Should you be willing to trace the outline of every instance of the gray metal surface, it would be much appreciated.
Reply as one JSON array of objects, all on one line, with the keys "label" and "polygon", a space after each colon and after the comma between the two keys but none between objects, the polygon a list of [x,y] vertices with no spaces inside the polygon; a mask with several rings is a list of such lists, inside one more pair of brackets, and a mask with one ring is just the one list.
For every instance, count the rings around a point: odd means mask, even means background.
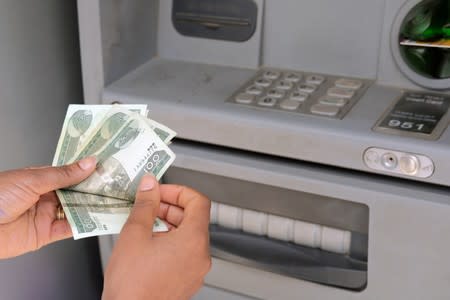
[{"label": "gray metal surface", "polygon": [[213,263],[213,268],[205,283],[265,299],[448,299],[450,292],[448,281],[450,274],[450,261],[446,259],[450,246],[450,240],[446,233],[450,228],[450,221],[447,216],[450,212],[450,194],[448,188],[438,188],[427,185],[354,172],[344,171],[306,164],[280,161],[272,158],[260,158],[249,155],[236,156],[234,153],[217,148],[200,147],[192,145],[174,145],[172,147],[177,154],[176,166],[221,176],[231,177],[258,183],[311,193],[318,195],[337,197],[369,206],[369,235],[368,284],[366,289],[357,293],[302,281],[215,259]]},{"label": "gray metal surface", "polygon": [[379,133],[371,129],[384,112],[402,93],[402,89],[372,85],[343,120],[334,120],[316,116],[300,115],[280,111],[263,110],[226,103],[226,99],[256,72],[251,70],[158,59],[154,59],[106,88],[104,94],[104,103],[109,103],[113,100],[119,100],[124,103],[149,103],[154,118],[176,130],[181,138],[248,150],[364,171],[377,172],[368,168],[363,161],[363,155],[366,148],[375,147],[425,155],[432,159],[436,167],[433,177],[425,178],[385,173],[390,175],[446,185],[450,185],[448,178],[450,166],[447,162],[450,140],[450,130],[445,131],[439,140],[433,142]]},{"label": "gray metal surface", "polygon": [[103,61],[103,65],[106,85],[119,78],[156,55],[156,41],[158,13],[158,1],[138,0],[128,1],[118,0],[114,1],[108,0],[100,0],[100,21]]},{"label": "gray metal surface", "polygon": [[[0,170],[36,165],[50,164],[55,149],[68,103],[80,103],[82,99],[81,77],[77,35],[76,8],[75,2],[54,0],[35,1],[31,0],[23,1],[5,0],[0,2],[0,133],[1,145]],[[69,240],[57,243],[32,253],[12,259],[0,261],[0,299],[11,300],[46,299],[51,300],[100,299],[102,285],[102,279],[96,239],[75,241]]]},{"label": "gray metal surface", "polygon": [[256,298],[244,296],[245,295],[241,295],[228,291],[209,286],[205,286],[191,299],[194,300],[213,300],[211,299],[218,300],[257,300]]},{"label": "gray metal surface", "polygon": [[367,78],[377,78],[378,55],[383,19],[385,0],[365,0],[361,1],[345,0],[336,1],[332,0],[302,0],[266,0],[262,57],[263,65],[288,69],[292,69],[329,74]]}]

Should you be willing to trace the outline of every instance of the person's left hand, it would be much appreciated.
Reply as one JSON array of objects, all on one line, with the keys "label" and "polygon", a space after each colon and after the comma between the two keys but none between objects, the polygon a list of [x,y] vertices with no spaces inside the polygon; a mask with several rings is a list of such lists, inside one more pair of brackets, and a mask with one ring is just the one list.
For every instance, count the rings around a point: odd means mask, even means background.
[{"label": "person's left hand", "polygon": [[94,157],[90,157],[70,165],[59,167],[49,167],[31,168],[0,172],[0,259],[17,256],[27,252],[36,250],[50,243],[73,236],[67,220],[56,220],[57,209],[59,202],[54,190],[77,184],[89,176],[95,168],[96,162]]}]

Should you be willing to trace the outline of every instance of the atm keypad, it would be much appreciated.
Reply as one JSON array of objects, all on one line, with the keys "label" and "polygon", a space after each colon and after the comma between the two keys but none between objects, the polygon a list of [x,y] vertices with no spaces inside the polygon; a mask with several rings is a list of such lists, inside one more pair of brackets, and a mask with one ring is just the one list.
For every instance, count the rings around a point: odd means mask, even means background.
[{"label": "atm keypad", "polygon": [[296,71],[287,71],[268,69],[262,69],[250,80],[245,84],[227,101],[247,106],[264,108],[273,110],[286,111],[341,119],[364,93],[370,84],[370,81],[344,77],[340,77],[329,75],[304,73]]}]

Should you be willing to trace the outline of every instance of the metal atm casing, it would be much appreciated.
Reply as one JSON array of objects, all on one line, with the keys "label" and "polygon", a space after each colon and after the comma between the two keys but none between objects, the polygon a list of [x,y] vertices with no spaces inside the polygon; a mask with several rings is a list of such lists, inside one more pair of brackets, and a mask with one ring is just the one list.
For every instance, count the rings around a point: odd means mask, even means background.
[{"label": "metal atm casing", "polygon": [[[432,141],[373,132],[372,128],[383,113],[405,90],[426,91],[449,95],[450,81],[416,78],[398,57],[395,40],[401,19],[418,1],[354,1],[350,0],[330,1],[259,0],[255,2],[259,10],[255,34],[247,41],[239,43],[184,36],[176,32],[171,20],[172,1],[94,1],[78,0],[85,95],[86,103],[149,103],[151,116],[176,130],[183,141],[173,144],[178,157],[173,168],[210,174],[212,182],[216,176],[343,200],[368,206],[367,232],[368,239],[367,284],[363,291],[356,292],[302,280],[215,258],[213,268],[206,280],[206,288],[198,297],[224,297],[228,299],[242,299],[237,294],[264,299],[425,299],[447,299],[450,294],[448,283],[450,276],[446,255],[450,247],[450,239],[446,238],[450,223],[447,217],[450,202],[448,177],[450,166],[447,162],[450,142],[450,133],[447,129],[437,140]],[[239,87],[256,73],[260,66],[345,77],[359,78],[372,82],[364,95],[341,120],[244,107],[225,102]],[[368,169],[363,160],[363,153],[369,146],[426,155],[435,163],[434,176],[424,179]],[[112,240],[106,237],[100,242],[105,260],[111,250]],[[290,207],[277,207],[276,199],[266,212],[280,215]],[[260,209],[257,201],[241,200],[242,208]],[[195,178],[189,182],[195,186]]]}]

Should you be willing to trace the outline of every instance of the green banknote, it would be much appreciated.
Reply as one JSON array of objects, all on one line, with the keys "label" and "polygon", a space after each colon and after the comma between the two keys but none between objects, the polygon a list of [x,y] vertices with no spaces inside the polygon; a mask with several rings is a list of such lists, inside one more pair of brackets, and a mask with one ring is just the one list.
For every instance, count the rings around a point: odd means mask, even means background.
[{"label": "green banknote", "polygon": [[176,132],[166,126],[155,121],[151,119],[146,119],[147,123],[160,138],[165,144],[169,144],[174,137],[176,136]]},{"label": "green banknote", "polygon": [[[86,139],[103,119],[109,110],[112,109],[113,105],[70,105],[68,108],[63,126],[52,165],[57,166],[63,165],[73,160],[74,156]],[[143,115],[147,112],[147,105],[125,105],[121,108],[137,112]]]},{"label": "green banknote", "polygon": [[[128,120],[108,142],[103,145],[101,149],[91,153],[88,149],[97,149],[91,145],[97,143],[97,140],[93,139],[86,143],[84,148],[79,152],[86,156],[95,155],[97,158],[97,168],[91,176],[79,184],[69,188],[76,191],[132,201],[134,200],[138,185],[143,175],[149,173],[154,175],[159,180],[175,159],[175,155],[154,131],[145,118],[137,114],[133,114]],[[100,123],[99,127],[104,126]]]},{"label": "green banknote", "polygon": [[[133,206],[133,202],[102,196],[88,194],[65,190],[60,190],[56,192],[59,198],[65,200],[61,203],[68,221],[71,226],[74,238],[75,239],[112,234],[119,234],[126,221]],[[153,228],[153,232],[164,232],[168,229],[165,223],[156,218]]]},{"label": "green banknote", "polygon": [[[152,120],[144,118],[148,111],[146,105],[70,105],[68,110],[52,165],[61,165],[69,163],[87,156],[95,154],[104,149],[119,132],[129,124],[131,115],[135,120],[139,114],[141,122],[147,123],[147,130],[152,130],[162,144],[168,143],[176,134],[173,130]],[[122,190],[123,186],[115,182],[107,189],[113,197],[107,197],[104,193],[98,194],[93,190],[89,193],[83,193],[67,190],[56,191],[71,227],[75,239],[106,234],[115,234],[119,233],[129,214],[132,206],[134,197],[130,197],[131,189],[125,194]],[[168,229],[165,223],[157,218],[153,228],[153,232],[167,231]],[[161,163],[155,167],[155,172],[161,174],[165,171]],[[115,153],[112,146],[107,152],[103,152],[103,160],[107,159],[107,155]],[[118,199],[121,195],[127,195],[127,200]],[[170,162],[167,157],[160,160]],[[112,189],[118,189],[114,193]],[[103,167],[99,163],[99,168]]]}]

